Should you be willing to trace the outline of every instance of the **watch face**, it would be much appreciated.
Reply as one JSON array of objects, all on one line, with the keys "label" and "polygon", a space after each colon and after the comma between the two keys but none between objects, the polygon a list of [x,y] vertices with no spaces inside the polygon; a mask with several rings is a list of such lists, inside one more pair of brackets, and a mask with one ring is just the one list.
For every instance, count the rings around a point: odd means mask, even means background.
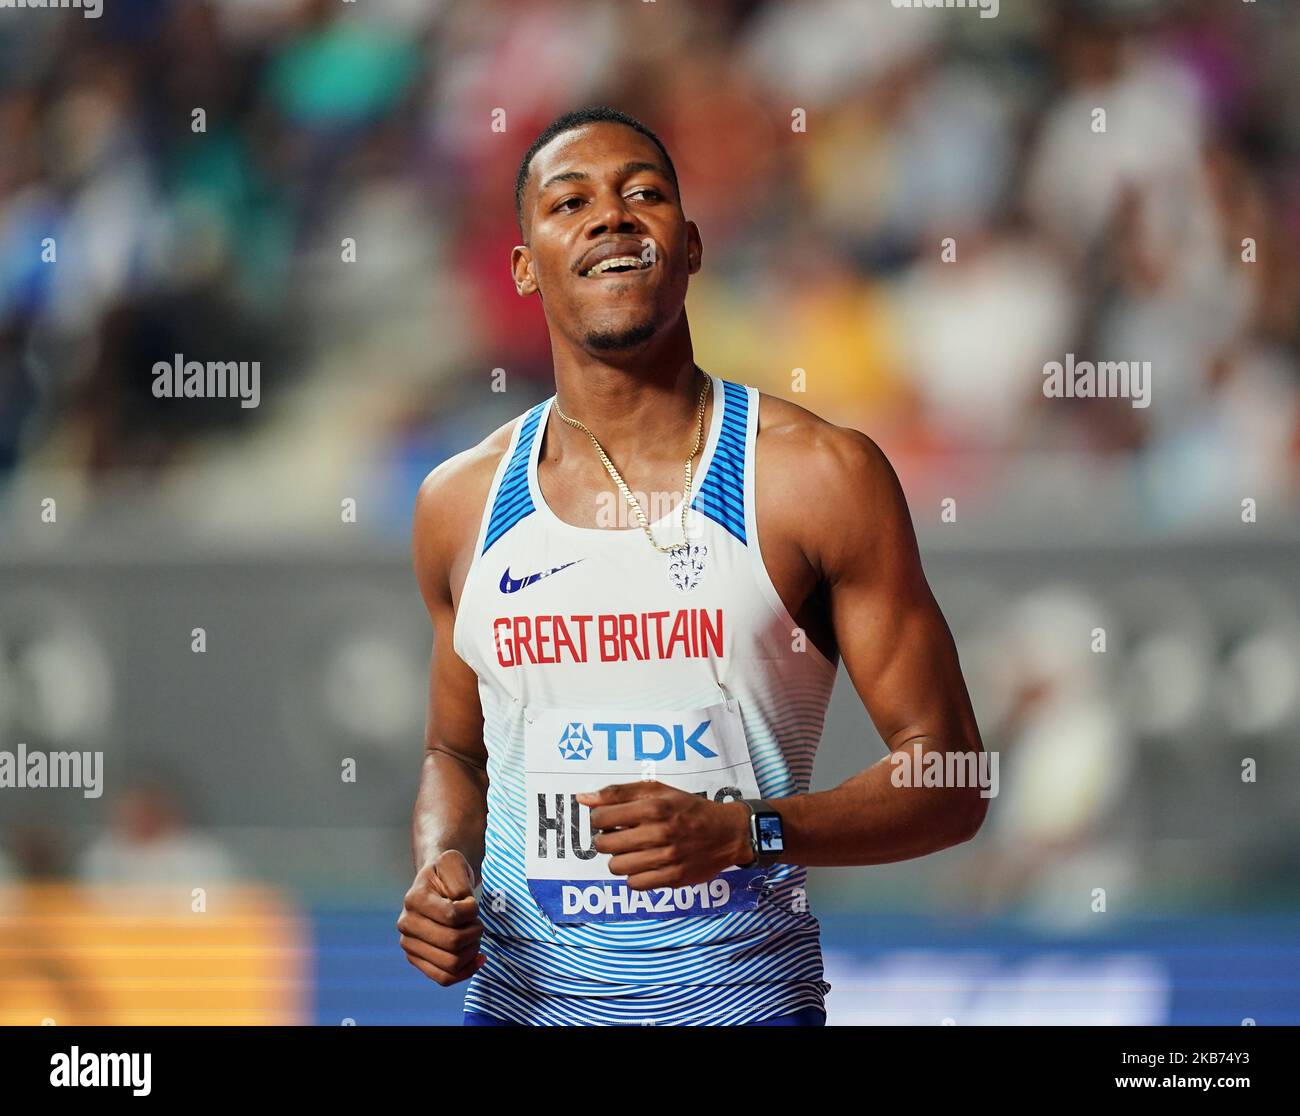
[{"label": "watch face", "polygon": [[757,814],[756,821],[759,848],[760,854],[784,852],[784,846],[782,824],[780,816],[774,813]]}]

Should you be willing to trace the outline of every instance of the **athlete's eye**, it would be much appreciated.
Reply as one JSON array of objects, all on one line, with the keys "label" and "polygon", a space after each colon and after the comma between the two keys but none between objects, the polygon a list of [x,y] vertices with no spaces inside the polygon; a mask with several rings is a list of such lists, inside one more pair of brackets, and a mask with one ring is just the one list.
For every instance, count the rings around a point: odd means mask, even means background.
[{"label": "athlete's eye", "polygon": [[562,200],[554,207],[553,211],[573,212],[573,209],[569,208],[570,203],[581,203],[582,199],[576,196],[571,196]]},{"label": "athlete's eye", "polygon": [[638,187],[632,191],[630,196],[640,195],[646,197],[650,200],[661,200],[663,196],[661,192],[655,187]]}]

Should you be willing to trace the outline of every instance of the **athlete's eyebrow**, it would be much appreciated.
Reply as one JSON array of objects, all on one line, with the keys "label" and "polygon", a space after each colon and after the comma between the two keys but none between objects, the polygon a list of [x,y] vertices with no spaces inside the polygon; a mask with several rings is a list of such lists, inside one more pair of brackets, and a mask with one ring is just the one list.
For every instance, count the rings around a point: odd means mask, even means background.
[{"label": "athlete's eyebrow", "polygon": [[[641,171],[648,171],[657,173],[668,179],[666,171],[656,163],[645,161],[629,161],[618,168],[616,174],[620,179]],[[542,183],[539,189],[539,194],[544,193],[551,185],[562,182],[590,180],[590,175],[582,171],[569,171],[555,174]]]}]

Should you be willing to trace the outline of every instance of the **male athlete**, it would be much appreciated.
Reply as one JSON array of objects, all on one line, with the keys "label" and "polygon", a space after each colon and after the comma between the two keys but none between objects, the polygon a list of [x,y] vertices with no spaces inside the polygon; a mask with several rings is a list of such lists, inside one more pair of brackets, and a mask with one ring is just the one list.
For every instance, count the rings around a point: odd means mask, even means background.
[{"label": "male athlete", "polygon": [[[429,474],[416,499],[414,565],[434,630],[426,752],[412,826],[417,873],[397,925],[408,961],[441,986],[467,979],[466,1024],[824,1024],[824,982],[818,926],[805,897],[805,867],[879,864],[917,857],[970,839],[986,813],[977,785],[938,787],[897,779],[888,755],[831,791],[807,792],[839,657],[890,752],[927,764],[956,751],[977,759],[982,747],[950,633],[924,578],[905,500],[889,463],[868,436],[835,426],[793,404],[705,373],[695,364],[684,299],[703,252],[698,228],[684,217],[674,166],[659,139],[633,118],[605,107],[564,115],[546,128],[523,158],[515,191],[522,235],[511,262],[519,295],[541,297],[552,343],[556,394]],[[640,493],[674,493],[657,512]]]}]

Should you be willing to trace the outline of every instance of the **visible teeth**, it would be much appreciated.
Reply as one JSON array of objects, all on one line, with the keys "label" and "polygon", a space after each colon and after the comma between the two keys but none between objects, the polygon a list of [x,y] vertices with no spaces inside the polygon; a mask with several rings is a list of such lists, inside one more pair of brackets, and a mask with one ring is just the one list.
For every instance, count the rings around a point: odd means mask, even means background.
[{"label": "visible teeth", "polygon": [[587,270],[584,275],[593,276],[617,266],[627,266],[641,268],[646,265],[639,257],[613,257],[600,262]]}]

